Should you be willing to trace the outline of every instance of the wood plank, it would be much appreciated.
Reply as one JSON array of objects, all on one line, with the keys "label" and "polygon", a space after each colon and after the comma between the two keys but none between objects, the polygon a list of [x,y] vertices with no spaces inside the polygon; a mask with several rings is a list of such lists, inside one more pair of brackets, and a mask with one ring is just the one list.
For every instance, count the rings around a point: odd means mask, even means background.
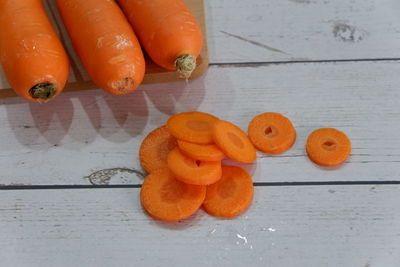
[{"label": "wood plank", "polygon": [[[93,91],[65,94],[51,103],[40,105],[13,98],[0,100],[0,170],[0,184],[91,184],[86,177],[97,171],[112,168],[140,169],[137,157],[138,148],[145,135],[155,128],[165,123],[168,117],[173,113],[190,110],[199,110],[211,113],[235,123],[244,129],[252,117],[259,113],[270,111],[280,112],[289,117],[297,128],[298,138],[294,147],[284,154],[272,157],[260,153],[256,164],[246,166],[257,182],[330,181],[376,181],[400,180],[400,172],[399,105],[400,93],[398,89],[400,68],[399,62],[325,63],[263,65],[242,67],[232,66],[212,66],[205,77],[193,81],[188,84],[179,82],[147,86],[133,94],[122,98],[109,95],[100,91]],[[308,133],[319,127],[335,127],[347,133],[353,143],[352,155],[347,163],[336,169],[322,169],[311,163],[305,155],[304,146]],[[140,183],[140,177],[123,170],[115,170],[104,177],[105,183],[118,184]],[[103,175],[102,171],[94,177]]]},{"label": "wood plank", "polygon": [[[71,60],[71,69],[69,79],[64,91],[76,91],[94,89],[99,88],[91,80],[73,48],[72,44],[58,11],[54,0],[46,0],[44,3],[48,14],[66,49]],[[182,80],[176,72],[164,69],[152,62],[150,58],[146,57],[146,73],[142,83],[145,84],[161,83]],[[205,37],[207,36],[204,9],[204,4],[203,0],[184,0],[199,22]],[[207,40],[205,40],[203,48],[197,60],[197,69],[191,74],[191,79],[198,77],[204,73],[208,67],[208,53]],[[11,97],[17,96],[14,92],[7,81],[1,66],[0,67],[0,98]]]},{"label": "wood plank", "polygon": [[243,215],[233,220],[216,219],[200,211],[188,221],[172,224],[159,223],[151,219],[142,211],[138,198],[139,189],[53,190],[3,191],[0,195],[0,238],[2,265],[7,266],[193,266],[314,266],[350,267],[359,266],[398,266],[400,262],[398,251],[400,247],[400,225],[399,186],[334,186],[330,187],[256,187],[254,205]]},{"label": "wood plank", "polygon": [[211,62],[216,63],[315,60],[359,59],[372,58],[388,58],[399,57],[400,37],[400,18],[396,11],[400,9],[400,2],[396,0],[269,0],[252,0],[248,1],[236,0],[221,0],[219,1],[207,1],[207,21],[208,25]]}]

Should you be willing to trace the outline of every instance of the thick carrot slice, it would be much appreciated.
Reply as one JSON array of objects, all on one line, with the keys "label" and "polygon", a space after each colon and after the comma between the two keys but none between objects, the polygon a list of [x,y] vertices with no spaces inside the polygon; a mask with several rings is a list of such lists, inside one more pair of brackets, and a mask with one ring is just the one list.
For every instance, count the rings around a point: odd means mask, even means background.
[{"label": "thick carrot slice", "polygon": [[296,133],[295,129],[289,119],[282,115],[278,113],[268,112],[259,115],[253,118],[249,124],[248,129],[248,133],[250,140],[258,150],[271,154],[278,154],[283,152],[287,150],[294,144],[296,137]]},{"label": "thick carrot slice", "polygon": [[11,86],[18,95],[29,101],[42,102],[48,101],[60,93],[63,89],[67,80],[69,71],[69,60],[61,42],[58,37],[47,16],[41,0],[0,0],[0,61],[8,81]]},{"label": "thick carrot slice", "polygon": [[178,145],[182,153],[196,160],[207,161],[220,161],[225,158],[225,154],[219,149],[219,147],[214,144],[205,145],[201,145],[188,142],[182,140],[178,140]]},{"label": "thick carrot slice", "polygon": [[253,145],[247,136],[240,128],[229,122],[224,120],[220,120],[214,123],[213,132],[213,138],[215,142],[222,151],[229,157],[239,162],[245,163],[249,163],[255,161],[256,157],[256,151]]},{"label": "thick carrot slice", "polygon": [[334,166],[338,165],[342,163],[346,160],[349,155],[351,151],[351,143],[347,136],[342,132],[336,129],[332,128],[321,128],[311,133],[307,140],[306,149],[308,155],[311,160],[315,163],[322,166]]},{"label": "thick carrot slice", "polygon": [[198,161],[184,155],[180,152],[179,148],[174,148],[169,154],[167,159],[169,168],[178,180],[188,184],[199,185],[207,185],[217,182],[221,177],[221,161]]},{"label": "thick carrot slice", "polygon": [[172,222],[181,220],[188,217],[196,212],[199,208],[204,200],[206,192],[206,187],[204,186],[186,184],[175,179],[171,171],[167,168],[163,168],[155,171],[145,178],[141,188],[140,197],[142,205],[149,215],[156,219],[164,221],[168,221]]},{"label": "thick carrot slice", "polygon": [[250,175],[240,167],[232,166],[222,166],[222,178],[217,182],[211,185],[207,186],[207,190],[206,197],[203,204],[203,207],[206,212],[214,216],[228,218],[232,218],[237,216],[246,210],[250,205],[253,199],[253,183]]},{"label": "thick carrot slice", "polygon": [[139,154],[140,161],[141,165],[146,172],[150,173],[160,168],[167,166],[167,157],[171,150],[177,146],[176,138],[171,135],[165,125],[156,129],[149,133],[143,141],[140,147]]},{"label": "thick carrot slice", "polygon": [[215,122],[218,121],[218,118],[212,115],[206,113],[200,112],[185,112],[174,115],[170,117],[167,123],[167,127],[171,134],[177,138],[188,142],[200,144],[209,144],[213,143],[212,132],[212,127]]},{"label": "thick carrot slice", "polygon": [[182,0],[151,0],[146,1],[140,0],[117,0],[132,25],[146,51],[155,63],[169,70],[176,70],[182,74],[187,79],[196,66],[196,59],[200,53],[203,43],[203,37],[200,26],[188,8]]},{"label": "thick carrot slice", "polygon": [[75,49],[93,82],[105,90],[112,94],[121,95],[129,93],[135,90],[141,83],[143,79],[145,70],[145,63],[143,54],[138,41],[129,23],[115,1],[105,0],[57,0],[57,5],[67,30],[70,36]]}]

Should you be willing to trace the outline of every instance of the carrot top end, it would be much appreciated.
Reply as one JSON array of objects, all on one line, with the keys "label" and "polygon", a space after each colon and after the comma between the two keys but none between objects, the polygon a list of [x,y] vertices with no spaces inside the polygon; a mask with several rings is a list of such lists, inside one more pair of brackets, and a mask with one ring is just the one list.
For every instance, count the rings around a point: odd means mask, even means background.
[{"label": "carrot top end", "polygon": [[43,82],[45,83],[40,83],[32,87],[29,91],[29,93],[33,99],[40,101],[44,100],[45,101],[49,100],[56,94],[57,90],[55,85],[47,82]]},{"label": "carrot top end", "polygon": [[176,69],[177,71],[183,78],[188,79],[191,75],[194,70],[195,70],[196,66],[196,57],[193,56],[189,54],[185,54],[178,57],[175,62]]}]

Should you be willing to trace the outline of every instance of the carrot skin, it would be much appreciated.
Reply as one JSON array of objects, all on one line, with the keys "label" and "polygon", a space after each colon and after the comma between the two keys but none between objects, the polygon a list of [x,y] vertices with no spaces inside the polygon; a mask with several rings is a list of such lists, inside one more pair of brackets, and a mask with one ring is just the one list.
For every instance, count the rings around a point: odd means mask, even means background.
[{"label": "carrot skin", "polygon": [[0,62],[9,83],[16,93],[21,97],[27,100],[37,102],[45,102],[55,97],[60,94],[64,87],[68,78],[69,68],[69,62],[67,54],[45,11],[44,7],[41,0],[26,0],[22,1],[8,0],[0,0]]}]

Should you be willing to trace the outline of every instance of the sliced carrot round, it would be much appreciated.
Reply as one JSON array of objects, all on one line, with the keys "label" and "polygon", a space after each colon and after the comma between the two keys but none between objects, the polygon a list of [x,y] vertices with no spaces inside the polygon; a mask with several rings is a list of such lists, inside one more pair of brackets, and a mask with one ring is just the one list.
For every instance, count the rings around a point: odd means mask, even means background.
[{"label": "sliced carrot round", "polygon": [[188,184],[201,185],[206,185],[214,183],[221,178],[221,161],[202,161],[196,160],[186,156],[180,152],[179,148],[175,148],[169,153],[167,161],[168,161],[168,167],[178,180]]},{"label": "sliced carrot round", "polygon": [[188,217],[196,212],[199,208],[204,200],[206,192],[206,186],[191,185],[183,183],[175,179],[171,171],[167,167],[156,170],[148,176],[147,176],[142,185],[140,195],[142,205],[149,215],[156,219],[164,221],[178,221]]},{"label": "sliced carrot round", "polygon": [[211,185],[207,186],[207,191],[203,206],[204,210],[211,215],[220,217],[231,218],[236,217],[247,209],[250,205],[253,198],[253,184],[251,176],[245,171],[242,168],[234,166],[222,166],[222,178],[217,182]]},{"label": "sliced carrot round", "polygon": [[213,132],[213,137],[214,141],[223,152],[229,157],[239,162],[244,163],[249,163],[255,161],[256,157],[256,151],[253,145],[246,134],[240,128],[229,122],[224,120],[220,120],[214,123]]},{"label": "sliced carrot round", "polygon": [[140,147],[139,154],[140,161],[141,165],[146,172],[149,173],[162,167],[167,166],[167,157],[170,151],[177,146],[176,138],[171,135],[165,125],[156,129],[149,133],[143,141]]},{"label": "sliced carrot round", "polygon": [[225,158],[225,154],[219,149],[219,147],[214,144],[205,145],[201,145],[188,142],[182,140],[178,140],[178,147],[180,148],[181,152],[190,157],[196,160],[207,161],[220,161]]},{"label": "sliced carrot round", "polygon": [[218,121],[218,118],[212,115],[206,113],[200,112],[185,112],[174,115],[170,117],[167,123],[167,127],[171,134],[177,138],[188,142],[200,144],[209,144],[213,143],[212,134],[212,127],[215,122]]},{"label": "sliced carrot round", "polygon": [[346,160],[349,155],[351,151],[351,143],[347,136],[342,132],[336,129],[332,128],[321,128],[311,133],[307,140],[306,149],[308,155],[311,160],[315,163],[322,166],[334,166],[338,165],[342,163]]},{"label": "sliced carrot round", "polygon": [[253,118],[249,124],[248,130],[248,134],[251,141],[257,149],[266,153],[273,154],[278,154],[283,152],[287,150],[294,144],[296,137],[296,132],[294,127],[290,120],[284,116],[278,113],[268,112],[259,115]]}]

